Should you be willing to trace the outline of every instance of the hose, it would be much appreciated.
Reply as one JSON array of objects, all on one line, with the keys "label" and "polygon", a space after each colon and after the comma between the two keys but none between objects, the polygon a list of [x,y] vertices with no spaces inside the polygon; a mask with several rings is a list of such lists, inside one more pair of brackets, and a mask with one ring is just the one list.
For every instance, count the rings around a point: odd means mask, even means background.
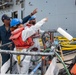
[{"label": "hose", "polygon": [[[68,70],[65,64],[59,54],[55,51],[56,56],[59,58],[65,69],[68,75],[71,75]],[[50,49],[49,47],[47,50],[46,48],[43,52],[49,51]],[[40,59],[41,59],[41,58],[40,57]]]},{"label": "hose", "polygon": [[[59,58],[65,69],[68,75],[71,75],[68,70],[65,64],[59,54],[55,51],[56,56]],[[49,48],[43,51],[44,52],[49,51],[51,49]],[[40,57],[40,59],[41,59],[41,58]]]},{"label": "hose", "polygon": [[33,70],[30,74],[31,75],[33,75],[41,65],[41,61]]},{"label": "hose", "polygon": [[60,60],[64,67],[68,75],[71,75],[68,70],[65,64],[58,53],[55,51],[55,53]]}]

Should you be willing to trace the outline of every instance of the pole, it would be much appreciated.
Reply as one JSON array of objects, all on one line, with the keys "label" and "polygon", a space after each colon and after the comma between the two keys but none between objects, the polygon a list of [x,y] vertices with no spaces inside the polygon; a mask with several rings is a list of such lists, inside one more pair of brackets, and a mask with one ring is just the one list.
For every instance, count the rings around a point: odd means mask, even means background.
[{"label": "pole", "polygon": [[47,53],[41,52],[21,52],[13,51],[7,50],[9,51],[5,50],[0,50],[0,53],[12,54],[19,55],[29,55],[33,56],[31,55],[38,56],[45,56],[54,55],[54,52]]}]

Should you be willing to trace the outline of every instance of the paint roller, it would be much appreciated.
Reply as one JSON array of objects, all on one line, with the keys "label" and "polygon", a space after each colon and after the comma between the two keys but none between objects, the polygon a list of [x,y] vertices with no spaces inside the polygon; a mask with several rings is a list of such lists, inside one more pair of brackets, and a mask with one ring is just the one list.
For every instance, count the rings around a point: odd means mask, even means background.
[{"label": "paint roller", "polygon": [[69,40],[72,40],[74,38],[72,36],[60,27],[57,29],[57,31]]}]

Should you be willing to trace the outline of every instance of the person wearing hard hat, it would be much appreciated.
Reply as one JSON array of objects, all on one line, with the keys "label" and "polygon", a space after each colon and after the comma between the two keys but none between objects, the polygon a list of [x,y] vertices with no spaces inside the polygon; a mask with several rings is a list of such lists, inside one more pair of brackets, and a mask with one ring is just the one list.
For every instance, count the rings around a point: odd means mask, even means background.
[{"label": "person wearing hard hat", "polygon": [[[12,41],[10,40],[9,39],[10,35],[11,37],[10,25],[10,21],[11,19],[8,15],[4,14],[3,14],[1,18],[1,19],[4,24],[1,26],[0,27],[0,42],[3,46],[3,44],[7,44],[8,43]],[[37,9],[34,9],[30,14],[22,19],[22,22],[23,24],[27,22],[31,16],[37,13]],[[10,59],[10,54],[1,54],[2,58],[2,67],[4,64],[5,63]],[[7,45],[3,47],[0,48],[3,50],[13,50],[14,46],[13,44],[8,44],[10,45]]]},{"label": "person wearing hard hat", "polygon": [[[33,46],[32,51],[39,52],[40,52],[40,45],[39,41],[40,37],[40,27],[36,33],[32,35],[34,43],[34,48]],[[35,25],[36,23],[36,15],[35,15],[31,16],[31,17],[28,21],[25,28],[27,28]],[[31,61],[30,68],[31,70],[36,64],[37,66],[37,62],[33,62],[33,64]],[[39,59],[40,56],[32,56],[32,60],[36,60]],[[32,68],[32,66],[33,66],[33,67]]]},{"label": "person wearing hard hat", "polygon": [[[39,38],[40,38],[39,30],[33,35],[32,35],[34,43],[35,43],[34,46],[33,50],[38,51],[36,50],[40,50]],[[27,23],[25,28],[33,26],[36,24],[36,15],[35,15],[31,16],[31,17],[28,21],[28,23]]]},{"label": "person wearing hard hat", "polygon": [[[33,40],[35,42],[35,46],[34,47],[35,47],[33,50],[35,50],[38,49],[38,52],[40,50],[40,43],[39,43],[40,33],[43,33],[45,31],[41,30],[39,27],[38,31],[34,35],[31,36],[33,37]],[[36,24],[36,15],[31,16],[31,18],[28,20],[28,23],[26,24],[26,27],[24,28],[30,27]],[[35,48],[37,48],[35,49]]]},{"label": "person wearing hard hat", "polygon": [[[10,30],[12,31],[11,34],[12,34],[10,38],[10,40],[12,40],[13,41],[15,45],[15,50],[14,48],[15,51],[24,52],[28,51],[28,53],[31,49],[32,47],[33,49],[34,43],[32,36],[32,35],[36,33],[41,26],[47,21],[47,18],[45,18],[40,21],[34,25],[30,27],[26,28],[25,28],[19,19],[15,18],[11,20],[10,25]],[[19,73],[24,74],[28,74],[29,67],[31,58],[31,56],[27,56],[19,55],[15,56],[17,55],[14,55],[15,60],[17,61],[20,68],[20,69]]]}]

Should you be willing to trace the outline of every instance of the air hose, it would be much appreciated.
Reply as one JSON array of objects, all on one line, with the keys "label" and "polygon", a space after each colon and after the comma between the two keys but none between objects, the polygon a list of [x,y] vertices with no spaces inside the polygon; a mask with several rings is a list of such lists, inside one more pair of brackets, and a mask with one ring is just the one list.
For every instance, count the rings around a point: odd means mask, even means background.
[{"label": "air hose", "polygon": [[[55,55],[59,58],[65,69],[68,75],[71,75],[66,66],[59,54],[55,51]],[[43,51],[44,52],[49,51],[51,49],[49,48],[48,48]],[[39,59],[41,59],[40,57]],[[37,61],[38,61],[38,60],[37,59]]]},{"label": "air hose", "polygon": [[[66,66],[59,54],[55,51],[55,55],[59,58],[65,69],[68,75],[71,75]],[[51,49],[49,48],[44,51],[45,52],[50,50]]]},{"label": "air hose", "polygon": [[[55,51],[55,55],[59,58],[65,69],[68,75],[71,75],[68,70],[65,64],[59,54]],[[49,51],[50,49],[49,47],[47,50],[46,48],[43,52]],[[41,58],[40,57],[40,59],[41,59]],[[37,59],[37,61],[38,61],[38,60]]]},{"label": "air hose", "polygon": [[59,58],[65,69],[68,75],[71,75],[67,68],[65,64],[58,53],[55,51],[56,56]]}]

